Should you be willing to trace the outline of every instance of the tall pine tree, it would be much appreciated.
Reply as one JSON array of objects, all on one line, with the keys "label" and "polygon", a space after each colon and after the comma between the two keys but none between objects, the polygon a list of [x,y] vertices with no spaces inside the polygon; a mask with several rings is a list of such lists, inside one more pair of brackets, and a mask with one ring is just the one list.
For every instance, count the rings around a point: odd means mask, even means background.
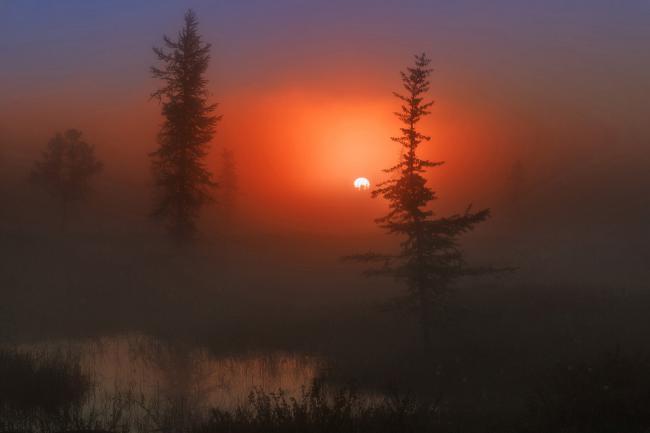
[{"label": "tall pine tree", "polygon": [[418,316],[423,341],[425,345],[430,345],[432,325],[436,310],[444,306],[444,298],[455,281],[460,277],[490,272],[489,268],[472,268],[465,263],[458,236],[473,229],[475,225],[489,218],[489,209],[472,212],[469,207],[464,213],[445,217],[437,217],[429,206],[436,198],[436,194],[428,185],[424,175],[428,168],[439,166],[443,162],[434,162],[422,159],[418,156],[419,145],[431,139],[418,130],[418,124],[422,118],[430,113],[429,109],[433,103],[425,100],[425,95],[429,90],[430,61],[424,54],[415,56],[415,64],[401,74],[405,94],[393,93],[402,102],[401,111],[395,113],[402,124],[400,135],[391,139],[402,147],[402,152],[398,164],[384,171],[392,175],[391,179],[379,184],[372,193],[373,197],[381,196],[389,202],[389,213],[377,220],[378,225],[391,234],[399,235],[402,240],[399,251],[394,254],[369,253],[351,257],[356,260],[379,263],[376,267],[369,269],[366,274],[393,277],[405,283],[407,293],[395,300],[396,306],[414,311]]},{"label": "tall pine tree", "polygon": [[152,215],[165,221],[169,232],[178,243],[183,243],[191,239],[196,231],[196,222],[201,208],[212,200],[212,190],[216,185],[210,172],[205,165],[205,158],[209,149],[209,144],[215,133],[217,123],[221,117],[214,114],[217,104],[207,102],[209,94],[205,75],[210,59],[210,44],[204,43],[198,32],[198,20],[190,9],[185,15],[185,24],[175,41],[164,35],[164,47],[153,49],[162,66],[151,68],[153,77],[162,80],[163,86],[151,95],[160,101],[165,120],[158,135],[159,148],[151,154],[154,178],[157,191],[156,202]]}]

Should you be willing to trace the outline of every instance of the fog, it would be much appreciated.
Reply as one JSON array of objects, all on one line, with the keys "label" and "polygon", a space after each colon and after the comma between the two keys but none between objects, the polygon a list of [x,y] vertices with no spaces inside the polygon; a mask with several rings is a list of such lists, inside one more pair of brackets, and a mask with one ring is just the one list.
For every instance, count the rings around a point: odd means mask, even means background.
[{"label": "fog", "polygon": [[[96,405],[128,401],[131,420],[156,412],[160,431],[215,431],[226,418],[209,418],[210,409],[229,411],[246,404],[248,393],[286,391],[288,396],[328,405],[335,392],[353,387],[374,416],[356,408],[359,422],[372,424],[379,415],[394,420],[392,396],[414,397],[413,415],[434,407],[438,424],[464,431],[546,431],[571,427],[576,431],[593,431],[591,421],[621,427],[618,407],[647,407],[646,388],[650,262],[650,128],[647,121],[650,67],[647,52],[649,6],[645,2],[529,5],[503,0],[489,6],[478,2],[314,2],[313,6],[296,2],[162,2],[158,5],[71,1],[51,3],[0,1],[0,261],[0,380],[12,377],[8,352],[37,367],[69,363],[94,380]],[[392,137],[400,135],[399,108],[400,73],[423,50],[432,59],[429,96],[436,102],[417,127],[432,138],[417,149],[422,158],[445,163],[422,174],[438,199],[428,204],[434,218],[490,208],[490,218],[458,239],[467,263],[501,272],[455,279],[433,320],[431,345],[421,345],[416,311],[386,311],[386,301],[405,292],[404,280],[364,276],[367,266],[342,258],[371,251],[401,251],[404,239],[379,227],[376,221],[390,210],[387,199],[353,187],[354,178],[365,176],[376,189],[404,154]],[[213,190],[215,201],[197,210],[195,238],[181,247],[174,242],[165,223],[151,219],[157,192],[152,161],[164,122],[162,104],[150,95],[159,87],[150,70],[163,34],[176,36],[186,9],[194,8],[203,40],[211,43],[206,96],[221,116],[201,165],[218,180],[223,179],[223,149],[232,151],[236,186],[227,197],[224,185]],[[104,167],[91,180],[87,198],[69,207],[34,183],[33,174],[52,137],[73,128],[80,130]],[[0,431],[74,431],[67,427],[32,427],[29,413],[11,406],[13,388],[0,386]],[[642,410],[627,415],[629,432],[650,422]],[[106,431],[137,431],[138,420],[120,430],[97,421]],[[618,389],[617,393],[599,395],[602,381]],[[16,378],[27,395],[41,395]]]}]

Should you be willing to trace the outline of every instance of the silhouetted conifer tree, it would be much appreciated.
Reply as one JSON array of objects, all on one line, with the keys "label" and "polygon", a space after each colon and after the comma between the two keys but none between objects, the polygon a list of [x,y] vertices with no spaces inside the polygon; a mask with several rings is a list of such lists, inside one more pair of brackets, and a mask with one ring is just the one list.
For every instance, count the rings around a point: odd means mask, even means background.
[{"label": "silhouetted conifer tree", "polygon": [[163,86],[151,95],[160,100],[165,121],[158,135],[159,148],[151,154],[153,161],[153,171],[158,194],[152,215],[165,221],[172,237],[180,243],[190,240],[196,231],[195,222],[203,205],[212,200],[211,190],[216,186],[211,174],[205,166],[204,160],[209,148],[209,144],[215,133],[217,123],[221,117],[214,114],[217,104],[209,104],[207,82],[204,76],[210,60],[210,44],[204,43],[198,32],[198,20],[191,10],[185,14],[185,24],[175,41],[164,35],[164,48],[153,48],[163,66],[151,68],[153,77],[163,81]]},{"label": "silhouetted conifer tree", "polygon": [[433,102],[425,101],[425,95],[429,89],[430,61],[424,54],[415,56],[415,64],[401,74],[405,94],[394,93],[402,102],[401,111],[395,113],[403,125],[400,129],[401,134],[391,139],[401,145],[402,153],[398,164],[386,170],[393,178],[380,184],[372,193],[373,197],[381,196],[389,202],[389,214],[376,220],[378,224],[389,233],[401,236],[400,250],[394,254],[369,253],[350,257],[355,260],[376,262],[380,265],[368,270],[366,274],[390,276],[404,282],[407,288],[405,295],[395,300],[395,306],[412,310],[418,313],[423,342],[428,346],[435,311],[444,305],[444,298],[454,282],[460,277],[491,272],[490,268],[473,268],[466,265],[459,243],[459,236],[473,229],[475,225],[489,218],[489,209],[472,212],[469,207],[463,214],[437,218],[429,206],[436,197],[423,175],[428,168],[443,164],[422,159],[417,155],[420,143],[427,142],[431,139],[419,131],[418,124],[422,117],[430,113],[429,109]]},{"label": "silhouetted conifer tree", "polygon": [[61,205],[61,228],[65,229],[70,206],[85,200],[90,190],[89,183],[90,179],[102,170],[103,164],[97,160],[95,156],[94,147],[83,140],[81,131],[71,129],[62,134],[58,133],[49,141],[40,161],[36,162],[30,177],[33,183],[43,188],[60,201]]}]

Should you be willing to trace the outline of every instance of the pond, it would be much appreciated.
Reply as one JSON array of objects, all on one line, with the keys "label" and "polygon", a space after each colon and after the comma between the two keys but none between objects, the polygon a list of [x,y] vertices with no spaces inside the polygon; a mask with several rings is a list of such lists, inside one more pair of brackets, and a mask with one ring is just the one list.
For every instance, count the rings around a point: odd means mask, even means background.
[{"label": "pond", "polygon": [[117,395],[129,395],[142,401],[162,400],[169,401],[185,401],[194,407],[231,409],[245,402],[253,390],[276,392],[281,389],[289,396],[299,396],[303,387],[308,387],[322,369],[324,363],[312,356],[280,352],[248,355],[215,356],[205,349],[197,348],[181,342],[163,341],[147,336],[135,334],[87,339],[50,341],[18,346],[19,350],[42,354],[58,354],[78,359],[82,370],[94,382],[95,395],[105,399]]}]

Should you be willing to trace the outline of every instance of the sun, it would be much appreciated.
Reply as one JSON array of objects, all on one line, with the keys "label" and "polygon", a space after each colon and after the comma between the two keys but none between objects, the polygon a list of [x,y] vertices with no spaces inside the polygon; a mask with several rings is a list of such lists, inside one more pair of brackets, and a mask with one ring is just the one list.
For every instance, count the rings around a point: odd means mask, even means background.
[{"label": "sun", "polygon": [[354,180],[354,187],[358,190],[368,190],[370,187],[370,183],[368,179],[364,177],[358,177],[358,178]]}]

